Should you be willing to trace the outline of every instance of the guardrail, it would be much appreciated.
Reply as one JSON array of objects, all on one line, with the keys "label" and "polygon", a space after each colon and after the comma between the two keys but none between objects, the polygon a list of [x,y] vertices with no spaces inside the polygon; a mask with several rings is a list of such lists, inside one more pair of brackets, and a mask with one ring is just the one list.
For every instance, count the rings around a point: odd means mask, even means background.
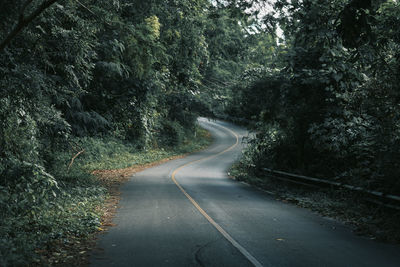
[{"label": "guardrail", "polygon": [[294,183],[315,187],[321,187],[342,188],[353,191],[358,192],[367,196],[372,199],[367,199],[371,202],[382,205],[389,208],[400,210],[400,196],[389,194],[384,194],[386,193],[366,189],[362,187],[354,186],[338,182],[330,181],[322,179],[289,173],[288,172],[278,171],[266,168],[263,168],[264,171],[274,178]]}]

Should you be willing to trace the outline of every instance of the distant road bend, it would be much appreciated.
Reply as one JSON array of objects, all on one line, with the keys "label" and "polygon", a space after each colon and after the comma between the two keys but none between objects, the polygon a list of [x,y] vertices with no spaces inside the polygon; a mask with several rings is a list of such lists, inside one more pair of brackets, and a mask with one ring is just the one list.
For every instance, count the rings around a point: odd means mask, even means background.
[{"label": "distant road bend", "polygon": [[91,266],[308,266],[400,266],[400,248],[394,245],[382,244],[353,234],[349,228],[338,222],[321,217],[306,210],[287,204],[279,202],[266,193],[228,178],[227,170],[238,158],[242,149],[241,138],[247,134],[246,130],[226,122],[209,120],[201,118],[198,123],[210,132],[215,139],[213,144],[207,149],[184,158],[172,161],[136,174],[123,186],[120,208],[114,221],[117,225],[101,236],[97,248],[91,256]]}]

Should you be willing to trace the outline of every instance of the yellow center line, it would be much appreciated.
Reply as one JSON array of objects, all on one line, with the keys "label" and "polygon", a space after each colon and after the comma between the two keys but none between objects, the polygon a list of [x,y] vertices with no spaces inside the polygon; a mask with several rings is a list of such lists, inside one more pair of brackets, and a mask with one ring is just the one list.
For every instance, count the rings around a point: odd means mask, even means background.
[{"label": "yellow center line", "polygon": [[236,140],[235,144],[234,144],[221,152],[217,153],[217,154],[200,159],[192,161],[183,165],[176,169],[174,171],[171,176],[172,179],[175,184],[196,208],[224,237],[227,240],[247,258],[253,265],[257,267],[261,267],[263,265],[243,247],[225,231],[222,227],[211,218],[200,206],[184,189],[177,181],[175,177],[178,172],[189,165],[210,159],[210,158],[214,158],[231,150],[237,146],[239,142],[239,137],[235,132],[230,129],[220,125],[218,126],[223,128],[234,136],[235,136]]}]

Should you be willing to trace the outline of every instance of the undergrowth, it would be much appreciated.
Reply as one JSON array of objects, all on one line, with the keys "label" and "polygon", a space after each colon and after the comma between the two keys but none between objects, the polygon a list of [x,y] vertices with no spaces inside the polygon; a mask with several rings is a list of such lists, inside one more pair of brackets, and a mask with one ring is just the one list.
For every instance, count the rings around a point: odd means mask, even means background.
[{"label": "undergrowth", "polygon": [[[101,229],[100,219],[102,215],[101,207],[107,196],[107,191],[95,176],[91,174],[94,170],[109,169],[118,169],[158,161],[162,159],[202,149],[210,143],[210,136],[205,130],[198,128],[196,134],[187,137],[180,146],[143,150],[138,150],[136,145],[111,137],[74,138],[73,142],[83,148],[84,152],[71,161],[76,152],[68,149],[60,149],[48,163],[47,173],[30,165],[26,175],[35,175],[39,178],[33,184],[23,188],[16,183],[15,188],[0,187],[0,266],[43,266],[69,263],[76,253],[82,254],[87,252],[83,244],[86,239]],[[40,190],[42,181],[52,181],[46,190]],[[40,178],[49,176],[47,180]]]},{"label": "undergrowth", "polygon": [[341,189],[333,190],[335,189],[312,188],[302,186],[287,182],[281,181],[265,175],[253,174],[247,170],[239,162],[230,169],[230,175],[238,180],[243,181],[263,189],[274,195],[276,199],[287,203],[291,203],[303,208],[306,208],[323,216],[334,218],[351,226],[356,234],[369,237],[369,238],[391,243],[400,243],[400,230],[398,226],[400,219],[400,211],[391,209],[368,202],[361,196],[351,191]]}]

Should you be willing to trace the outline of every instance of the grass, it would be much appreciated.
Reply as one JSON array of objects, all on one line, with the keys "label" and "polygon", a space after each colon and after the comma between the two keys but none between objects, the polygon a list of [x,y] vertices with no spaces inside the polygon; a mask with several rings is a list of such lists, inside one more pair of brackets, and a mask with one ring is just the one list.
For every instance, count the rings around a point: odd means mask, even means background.
[{"label": "grass", "polygon": [[196,138],[189,138],[179,146],[175,147],[146,150],[138,150],[135,145],[115,138],[84,138],[73,140],[86,150],[75,159],[72,165],[68,168],[72,156],[77,153],[63,150],[56,153],[52,163],[53,168],[49,171],[56,179],[59,185],[53,190],[55,197],[51,196],[47,201],[32,207],[35,212],[20,212],[10,213],[2,212],[0,223],[0,266],[82,266],[87,264],[88,252],[94,245],[94,236],[98,233],[104,231],[106,227],[112,225],[112,218],[118,199],[118,186],[134,172],[164,161],[172,159],[203,148],[209,145],[211,141],[210,135],[205,130],[198,128],[196,134]]},{"label": "grass", "polygon": [[197,138],[187,140],[181,145],[177,147],[163,148],[138,151],[133,144],[125,143],[115,139],[110,139],[105,142],[98,143],[98,140],[85,140],[85,142],[89,144],[89,146],[95,148],[89,153],[87,153],[86,158],[91,160],[85,162],[82,167],[89,171],[111,169],[121,169],[129,167],[133,165],[140,165],[183,154],[199,150],[209,145],[210,141],[210,137],[206,131],[200,128],[197,131]]}]

